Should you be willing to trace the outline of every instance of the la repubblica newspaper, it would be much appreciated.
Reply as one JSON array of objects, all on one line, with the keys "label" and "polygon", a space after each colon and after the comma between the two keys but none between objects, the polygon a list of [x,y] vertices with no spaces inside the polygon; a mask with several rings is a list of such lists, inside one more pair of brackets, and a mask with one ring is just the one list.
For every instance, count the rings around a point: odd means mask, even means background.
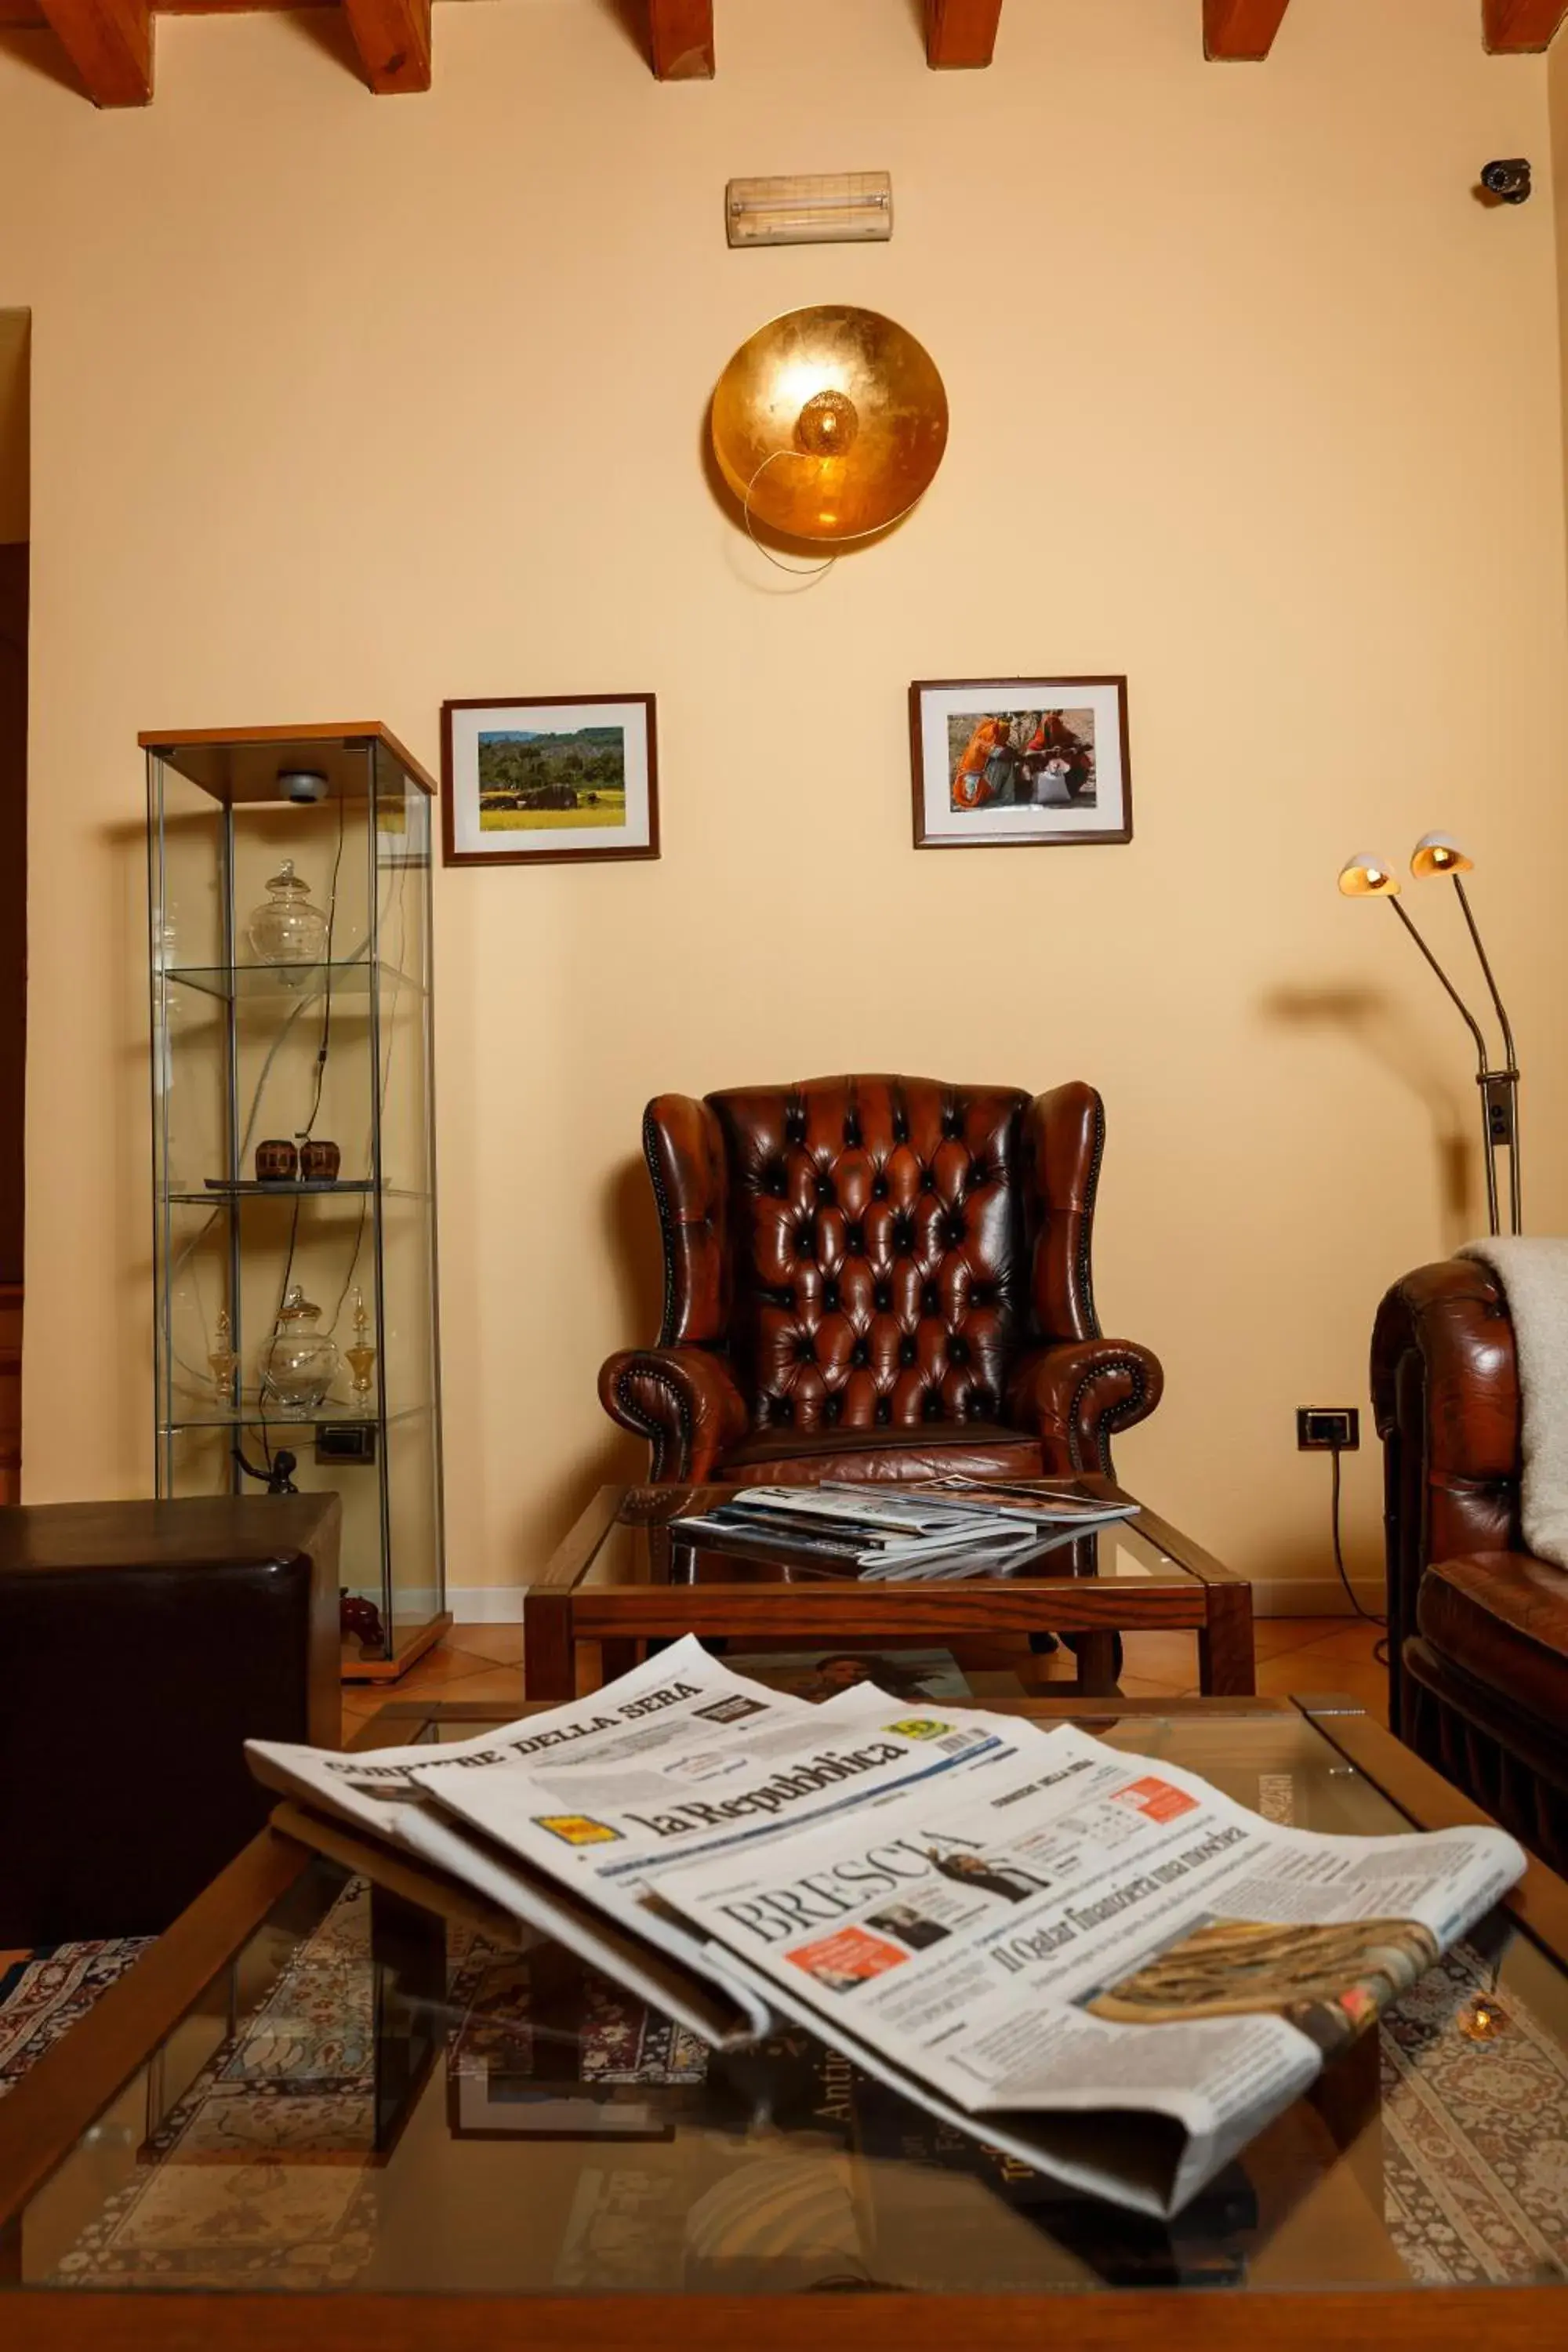
[{"label": "la repubblica newspaper", "polygon": [[889,1697],[867,1685],[817,1706],[737,1676],[689,1637],[595,1695],[462,1744],[348,1754],[250,1742],[251,1768],[266,1784],[458,1882],[718,2044],[758,2038],[790,2020],[945,2122],[1060,2180],[1157,2217],[1174,2214],[1520,1877],[1526,1859],[1514,1840],[1490,1827],[1375,1838],[1331,1835],[1271,1824],[1179,1767],[1111,1748],[1078,1728]]}]

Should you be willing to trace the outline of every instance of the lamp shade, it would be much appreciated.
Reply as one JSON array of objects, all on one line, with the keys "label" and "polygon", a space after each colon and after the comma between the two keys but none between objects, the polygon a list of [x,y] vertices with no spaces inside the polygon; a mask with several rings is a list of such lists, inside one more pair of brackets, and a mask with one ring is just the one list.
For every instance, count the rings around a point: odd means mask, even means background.
[{"label": "lamp shade", "polygon": [[835,545],[871,535],[904,514],[927,489],[942,460],[948,433],[948,407],[942,379],[929,354],[911,334],[878,313],[844,305],[794,311],[761,329],[730,360],[713,396],[710,431],[719,465],[732,493],[767,525],[790,536]]},{"label": "lamp shade", "polygon": [[1337,879],[1342,895],[1355,898],[1392,897],[1399,893],[1400,884],[1388,862],[1370,853],[1359,853],[1343,866]]},{"label": "lamp shade", "polygon": [[1460,873],[1473,869],[1473,861],[1453,836],[1441,831],[1432,831],[1424,835],[1415,845],[1411,857],[1411,872],[1417,878],[1429,878],[1435,876]]}]

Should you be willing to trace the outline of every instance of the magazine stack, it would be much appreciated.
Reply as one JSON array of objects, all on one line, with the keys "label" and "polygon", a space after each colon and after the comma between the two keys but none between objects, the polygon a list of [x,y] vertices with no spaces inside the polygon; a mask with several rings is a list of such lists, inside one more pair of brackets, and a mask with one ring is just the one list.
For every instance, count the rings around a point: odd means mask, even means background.
[{"label": "magazine stack", "polygon": [[994,1488],[958,1478],[882,1492],[862,1484],[743,1487],[713,1509],[671,1521],[673,1536],[706,1548],[766,1554],[777,1550],[853,1573],[867,1581],[909,1582],[1001,1575],[1136,1515],[1137,1504],[1102,1502],[1042,1483]]}]

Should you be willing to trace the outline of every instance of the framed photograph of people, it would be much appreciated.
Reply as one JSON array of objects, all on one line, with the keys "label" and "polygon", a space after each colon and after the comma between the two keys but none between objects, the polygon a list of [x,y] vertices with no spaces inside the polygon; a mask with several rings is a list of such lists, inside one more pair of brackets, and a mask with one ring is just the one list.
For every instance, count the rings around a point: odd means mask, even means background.
[{"label": "framed photograph of people", "polygon": [[919,848],[1037,845],[1130,842],[1132,833],[1126,678],[1115,677],[918,681],[910,688],[915,847]]},{"label": "framed photograph of people", "polygon": [[443,846],[447,865],[510,864],[606,858],[654,858],[659,856],[655,697],[649,693],[616,696],[452,700],[443,703]]}]

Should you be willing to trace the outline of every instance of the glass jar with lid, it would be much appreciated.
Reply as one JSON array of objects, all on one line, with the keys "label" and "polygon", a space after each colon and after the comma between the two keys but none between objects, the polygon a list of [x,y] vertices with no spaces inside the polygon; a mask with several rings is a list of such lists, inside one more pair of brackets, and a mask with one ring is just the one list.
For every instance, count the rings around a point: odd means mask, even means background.
[{"label": "glass jar with lid", "polygon": [[273,1332],[264,1343],[258,1360],[262,1400],[287,1413],[304,1416],[317,1410],[325,1401],[340,1368],[339,1352],[332,1339],[319,1328],[321,1307],[307,1299],[301,1286],[296,1283],[290,1286],[278,1313]]},{"label": "glass jar with lid", "polygon": [[323,961],[328,950],[328,919],[310,898],[310,886],[297,875],[292,858],[285,858],[267,882],[268,900],[252,911],[247,923],[247,937],[259,961],[271,965],[309,964]]}]

